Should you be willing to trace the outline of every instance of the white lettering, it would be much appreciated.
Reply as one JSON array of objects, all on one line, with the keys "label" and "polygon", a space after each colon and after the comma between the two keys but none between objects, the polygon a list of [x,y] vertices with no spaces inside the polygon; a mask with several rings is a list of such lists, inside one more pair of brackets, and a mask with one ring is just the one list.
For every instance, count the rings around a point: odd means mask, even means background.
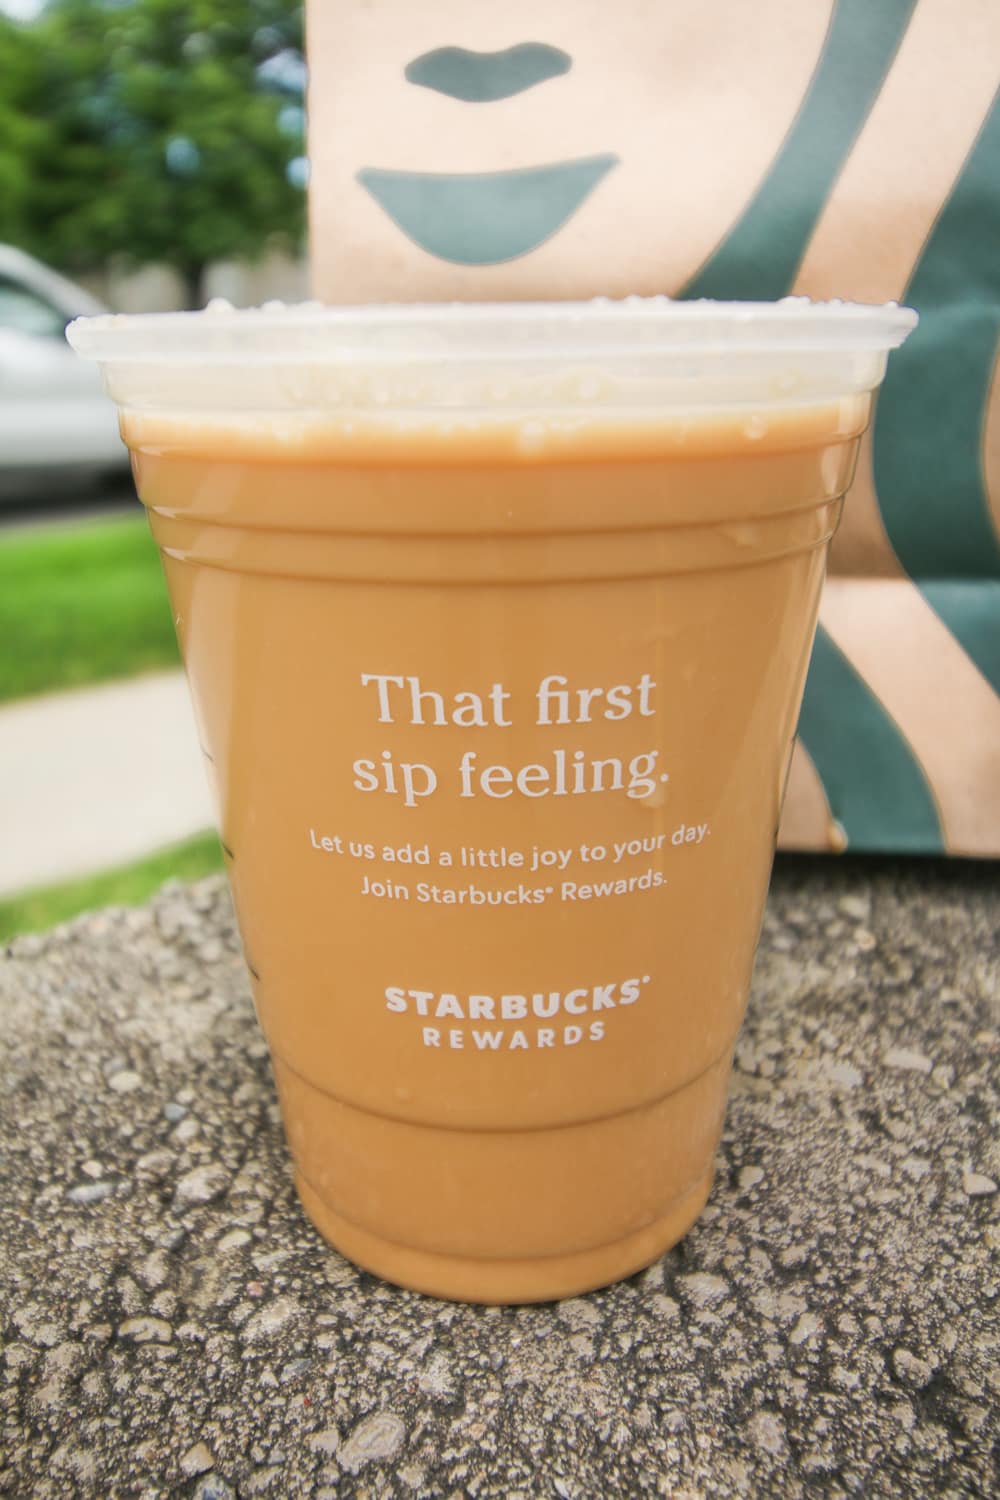
[{"label": "white lettering", "polygon": [[388,688],[390,684],[402,688],[404,679],[400,676],[385,676],[373,674],[361,674],[361,685],[365,687],[374,682],[377,686],[379,706],[379,722],[388,723],[394,723],[389,705]]}]

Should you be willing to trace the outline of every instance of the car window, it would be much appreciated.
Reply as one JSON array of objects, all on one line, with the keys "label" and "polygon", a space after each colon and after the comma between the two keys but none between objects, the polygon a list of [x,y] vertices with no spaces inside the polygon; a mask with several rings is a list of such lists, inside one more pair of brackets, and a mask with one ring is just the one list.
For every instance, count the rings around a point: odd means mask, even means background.
[{"label": "car window", "polygon": [[67,320],[66,313],[36,293],[10,278],[0,275],[0,327],[31,335],[62,338]]}]

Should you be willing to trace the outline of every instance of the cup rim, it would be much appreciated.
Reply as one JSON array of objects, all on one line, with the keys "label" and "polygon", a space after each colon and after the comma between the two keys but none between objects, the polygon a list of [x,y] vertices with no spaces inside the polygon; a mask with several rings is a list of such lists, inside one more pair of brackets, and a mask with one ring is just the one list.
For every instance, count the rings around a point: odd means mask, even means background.
[{"label": "cup rim", "polygon": [[340,364],[360,359],[367,365],[408,365],[430,360],[477,362],[500,356],[530,365],[569,358],[615,359],[653,356],[672,360],[692,356],[728,356],[741,361],[786,354],[886,353],[903,342],[919,320],[912,309],[893,303],[879,305],[789,297],[773,303],[629,297],[578,302],[456,302],[333,306],[312,302],[239,309],[215,301],[199,312],[108,314],[78,318],[69,324],[65,336],[78,355],[98,361],[121,364],[210,366],[223,365]]}]

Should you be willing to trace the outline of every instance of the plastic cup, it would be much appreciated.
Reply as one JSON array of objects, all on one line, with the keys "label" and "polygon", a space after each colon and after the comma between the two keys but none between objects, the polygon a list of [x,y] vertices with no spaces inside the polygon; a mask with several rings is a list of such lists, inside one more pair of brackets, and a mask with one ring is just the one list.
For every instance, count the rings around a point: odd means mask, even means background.
[{"label": "plastic cup", "polygon": [[646,1266],[690,1228],[709,1195],[734,1043],[745,1005],[827,552],[885,360],[917,321],[909,310],[830,304],[727,305],[634,300],[621,303],[286,309],[79,320],[68,333],[76,350],[102,363],[163,563],[219,820],[258,1013],[270,1047],[300,1198],[319,1230],[350,1258],[396,1283],[446,1297],[498,1302],[562,1298]]}]

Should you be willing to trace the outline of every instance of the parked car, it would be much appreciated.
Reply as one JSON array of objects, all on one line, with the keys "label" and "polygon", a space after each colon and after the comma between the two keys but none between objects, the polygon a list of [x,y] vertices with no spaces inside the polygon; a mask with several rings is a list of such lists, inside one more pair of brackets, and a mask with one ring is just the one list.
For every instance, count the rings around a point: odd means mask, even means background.
[{"label": "parked car", "polygon": [[127,454],[120,438],[115,408],[103,391],[97,367],[77,357],[64,340],[65,325],[76,316],[107,311],[100,302],[84,290],[16,248],[0,244],[0,501],[32,497],[42,488],[70,482],[84,488],[106,475],[117,477],[127,469]]}]

